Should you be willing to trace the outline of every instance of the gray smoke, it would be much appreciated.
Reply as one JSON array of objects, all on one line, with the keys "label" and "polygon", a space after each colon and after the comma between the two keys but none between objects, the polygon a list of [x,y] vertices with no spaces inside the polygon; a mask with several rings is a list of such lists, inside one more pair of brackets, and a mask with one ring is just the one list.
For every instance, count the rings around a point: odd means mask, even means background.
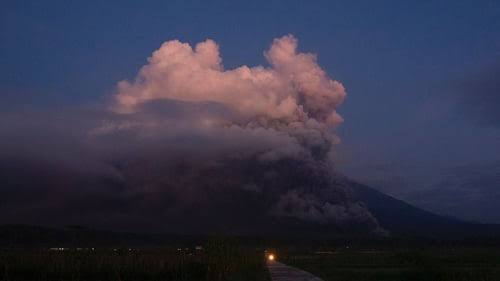
[{"label": "gray smoke", "polygon": [[375,232],[380,230],[377,222],[364,205],[353,197],[350,190],[334,172],[332,156],[339,140],[334,131],[342,120],[335,111],[345,96],[343,85],[331,79],[318,65],[314,55],[297,52],[297,40],[291,35],[275,40],[266,55],[271,67],[242,67],[224,71],[217,45],[209,39],[193,48],[177,41],[166,42],[152,56],[133,82],[122,81],[118,85],[115,99],[107,109],[68,109],[64,111],[43,111],[31,114],[15,113],[4,114],[0,121],[0,131],[7,137],[0,140],[0,172],[5,181],[0,201],[1,221],[9,222],[41,223],[40,216],[49,224],[83,224],[124,229],[142,227],[146,230],[191,232],[224,229],[228,226],[242,232],[256,231],[254,225],[277,226],[281,223],[285,225],[316,225]]}]

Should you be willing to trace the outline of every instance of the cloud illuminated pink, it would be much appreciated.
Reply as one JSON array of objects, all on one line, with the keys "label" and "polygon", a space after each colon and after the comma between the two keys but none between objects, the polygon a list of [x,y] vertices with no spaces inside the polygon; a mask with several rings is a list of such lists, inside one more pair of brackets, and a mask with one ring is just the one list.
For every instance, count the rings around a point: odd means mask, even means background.
[{"label": "cloud illuminated pink", "polygon": [[148,64],[142,67],[134,81],[120,81],[118,85],[114,110],[124,114],[136,112],[142,105],[152,102],[164,100],[172,100],[190,103],[210,102],[219,104],[237,113],[241,118],[237,120],[223,120],[227,123],[244,128],[257,128],[271,129],[291,135],[307,146],[322,145],[323,141],[330,144],[337,143],[339,138],[331,131],[342,122],[342,118],[338,115],[336,109],[344,100],[345,92],[342,84],[328,77],[318,64],[315,55],[308,53],[301,53],[297,51],[298,40],[290,34],[274,40],[265,56],[270,65],[269,67],[260,66],[250,67],[245,65],[224,71],[218,45],[211,39],[197,44],[194,48],[177,40],[167,41],[148,58]]}]

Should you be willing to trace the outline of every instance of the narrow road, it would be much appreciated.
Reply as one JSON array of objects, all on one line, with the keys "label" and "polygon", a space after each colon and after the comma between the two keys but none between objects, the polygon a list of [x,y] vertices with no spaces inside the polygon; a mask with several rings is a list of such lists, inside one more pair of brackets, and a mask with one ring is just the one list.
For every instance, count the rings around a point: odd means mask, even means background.
[{"label": "narrow road", "polygon": [[286,265],[282,263],[275,261],[271,261],[267,260],[267,266],[269,270],[272,281],[324,281],[320,278],[315,276],[308,272],[292,267]]}]

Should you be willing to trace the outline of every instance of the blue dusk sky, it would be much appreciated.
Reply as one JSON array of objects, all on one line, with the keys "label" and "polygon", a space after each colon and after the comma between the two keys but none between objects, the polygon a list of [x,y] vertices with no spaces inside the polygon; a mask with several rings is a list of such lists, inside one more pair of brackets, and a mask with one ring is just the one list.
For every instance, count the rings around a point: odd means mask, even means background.
[{"label": "blue dusk sky", "polygon": [[343,84],[347,93],[345,101],[337,110],[344,120],[336,132],[342,142],[334,149],[338,169],[349,176],[396,197],[435,212],[471,220],[500,223],[500,209],[496,206],[500,196],[500,2],[448,0],[438,1],[130,1],[7,1],[0,3],[0,114],[52,110],[68,110],[105,104],[116,93],[118,80],[132,81],[150,56],[163,42],[176,39],[193,45],[210,38],[219,45],[224,69],[231,69],[241,66],[269,65],[264,55],[275,38],[290,34],[297,38],[299,52],[316,53],[319,66],[333,79]]}]

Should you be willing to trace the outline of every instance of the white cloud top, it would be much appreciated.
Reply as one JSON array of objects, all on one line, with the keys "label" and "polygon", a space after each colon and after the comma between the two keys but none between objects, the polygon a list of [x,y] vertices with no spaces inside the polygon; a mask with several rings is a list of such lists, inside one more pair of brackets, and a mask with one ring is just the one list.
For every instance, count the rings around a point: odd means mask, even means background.
[{"label": "white cloud top", "polygon": [[317,145],[325,141],[330,144],[338,142],[338,138],[330,131],[343,121],[335,110],[345,98],[345,90],[341,83],[329,78],[317,63],[315,54],[297,52],[297,39],[290,34],[274,40],[269,50],[264,53],[271,67],[256,66],[250,67],[245,65],[229,70],[224,70],[218,44],[210,40],[199,43],[193,48],[188,44],[174,40],[165,42],[148,60],[148,64],[142,67],[134,81],[120,81],[118,85],[114,110],[124,114],[138,112],[144,104],[164,100],[196,103],[209,102],[219,104],[237,114],[238,118],[232,117],[228,121],[227,116],[223,123],[248,128],[260,128],[271,129],[298,137],[305,146]]}]

